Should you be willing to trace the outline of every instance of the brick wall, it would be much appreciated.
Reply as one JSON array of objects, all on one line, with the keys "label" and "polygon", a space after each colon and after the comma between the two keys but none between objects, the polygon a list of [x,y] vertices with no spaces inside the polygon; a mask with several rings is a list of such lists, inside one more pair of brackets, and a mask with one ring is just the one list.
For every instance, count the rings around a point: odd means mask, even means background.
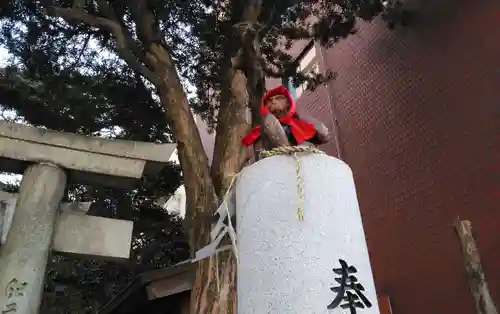
[{"label": "brick wall", "polygon": [[[324,53],[325,65],[340,74],[335,81],[313,93],[307,92],[298,100],[299,110],[308,110],[332,128],[336,111],[340,130],[338,134],[343,158],[354,171],[373,269],[379,294],[390,296],[393,314],[464,314],[475,313],[460,254],[460,246],[452,225],[457,216],[472,221],[487,276],[494,300],[500,306],[500,169],[500,159],[500,8],[500,0],[456,1],[438,0],[432,7],[426,6],[415,27],[388,31],[380,20],[361,26],[359,32]],[[329,154],[336,154],[335,144],[324,147]]]}]

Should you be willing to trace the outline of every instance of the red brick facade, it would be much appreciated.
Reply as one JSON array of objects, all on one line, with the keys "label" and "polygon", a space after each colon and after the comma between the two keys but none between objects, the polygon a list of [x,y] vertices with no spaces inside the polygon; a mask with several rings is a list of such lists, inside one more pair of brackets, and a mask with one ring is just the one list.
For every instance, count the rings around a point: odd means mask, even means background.
[{"label": "red brick facade", "polygon": [[[360,26],[358,33],[323,52],[322,64],[338,73],[338,78],[329,85],[311,93],[306,91],[299,99],[299,108],[309,111],[333,128],[336,118],[338,122],[338,143],[342,157],[352,168],[355,176],[372,265],[379,295],[389,295],[393,314],[471,314],[475,312],[462,261],[459,242],[452,226],[457,216],[471,221],[480,250],[486,275],[494,299],[500,307],[500,0],[456,1],[427,1],[416,26],[389,31],[380,20]],[[338,155],[334,141],[323,148],[330,154]]]}]

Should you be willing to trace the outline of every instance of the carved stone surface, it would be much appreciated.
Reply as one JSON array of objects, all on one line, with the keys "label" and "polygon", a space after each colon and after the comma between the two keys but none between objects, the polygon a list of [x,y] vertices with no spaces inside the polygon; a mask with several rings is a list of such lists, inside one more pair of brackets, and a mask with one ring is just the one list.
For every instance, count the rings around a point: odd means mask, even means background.
[{"label": "carved stone surface", "polygon": [[[52,250],[65,253],[95,258],[112,260],[129,258],[133,225],[132,221],[119,220],[87,215],[86,214],[92,202],[72,202],[59,204],[59,212],[52,242]],[[15,210],[18,194],[13,194],[0,191],[0,200],[4,206],[0,206],[0,227],[2,225],[0,245],[5,244]]]},{"label": "carved stone surface", "polygon": [[121,220],[87,215],[80,215],[67,212],[62,212],[59,216],[55,229],[52,250],[92,258],[98,258],[102,260],[128,259],[130,255],[131,244],[133,225],[132,221]]},{"label": "carved stone surface", "polygon": [[278,120],[275,116],[271,114],[267,114],[262,117],[261,126],[261,138],[263,145],[264,149],[269,150],[281,146],[289,146],[290,143],[282,126]]},{"label": "carved stone surface", "polygon": [[[370,308],[358,309],[357,313],[379,314],[376,294],[352,173],[348,165],[335,158],[324,155],[306,155],[299,153],[301,165],[300,170],[303,180],[303,222],[297,216],[299,198],[294,158],[287,156],[277,156],[265,158],[244,169],[237,182],[236,190],[237,242],[239,261],[237,276],[238,314],[271,313],[304,314],[338,314],[351,312],[335,303],[328,309],[340,291],[331,291],[339,286],[333,269],[338,269],[340,259],[357,269],[351,273],[365,289],[363,293],[371,303]],[[344,297],[349,292],[346,287]]]},{"label": "carved stone surface", "polygon": [[0,121],[0,170],[21,174],[29,164],[44,161],[56,164],[69,171],[69,180],[72,182],[131,188],[135,187],[142,175],[155,175],[166,165],[175,149],[176,144],[159,144],[138,142],[122,140],[106,140],[100,138],[53,131],[19,124]]},{"label": "carved stone surface", "polygon": [[64,171],[57,167],[45,164],[37,164],[27,168],[21,183],[20,192],[7,241],[0,251],[0,304],[2,313],[11,313],[34,314],[38,313],[44,284],[44,277],[52,239],[55,221],[66,183],[66,175]]}]

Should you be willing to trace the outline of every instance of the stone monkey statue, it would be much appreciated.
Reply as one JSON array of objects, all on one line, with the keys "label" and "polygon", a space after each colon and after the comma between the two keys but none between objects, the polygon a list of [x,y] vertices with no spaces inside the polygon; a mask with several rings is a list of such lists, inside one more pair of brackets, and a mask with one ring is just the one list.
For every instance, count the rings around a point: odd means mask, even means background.
[{"label": "stone monkey statue", "polygon": [[300,145],[306,142],[316,145],[324,144],[330,140],[330,132],[321,122],[313,118],[296,112],[296,104],[290,92],[282,84],[264,94],[260,107],[261,123],[250,131],[242,140],[243,145],[250,148],[248,159],[253,160],[259,159],[253,154],[258,155],[259,151],[263,149],[268,150],[281,146],[293,146]]}]

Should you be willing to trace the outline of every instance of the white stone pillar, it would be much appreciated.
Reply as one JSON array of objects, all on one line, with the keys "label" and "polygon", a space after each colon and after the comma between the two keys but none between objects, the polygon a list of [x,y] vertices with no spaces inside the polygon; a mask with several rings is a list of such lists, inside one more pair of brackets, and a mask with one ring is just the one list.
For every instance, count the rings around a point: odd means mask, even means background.
[{"label": "white stone pillar", "polygon": [[[370,263],[351,170],[344,162],[330,156],[314,154],[299,154],[303,184],[303,209],[304,221],[297,218],[298,194],[295,159],[289,156],[268,157],[246,168],[238,179],[236,189],[237,240],[240,264],[237,271],[238,314],[274,313],[301,314],[379,313],[378,305]],[[353,311],[348,306],[347,297],[355,298]],[[341,286],[343,274],[345,285]],[[343,273],[342,264],[347,267]]]},{"label": "white stone pillar", "polygon": [[54,227],[60,202],[63,196],[67,178],[64,170],[50,164],[38,164],[29,167],[25,172],[21,183],[19,196],[9,233],[5,244],[0,250],[0,314],[35,314],[39,312],[44,285],[44,280]]}]

